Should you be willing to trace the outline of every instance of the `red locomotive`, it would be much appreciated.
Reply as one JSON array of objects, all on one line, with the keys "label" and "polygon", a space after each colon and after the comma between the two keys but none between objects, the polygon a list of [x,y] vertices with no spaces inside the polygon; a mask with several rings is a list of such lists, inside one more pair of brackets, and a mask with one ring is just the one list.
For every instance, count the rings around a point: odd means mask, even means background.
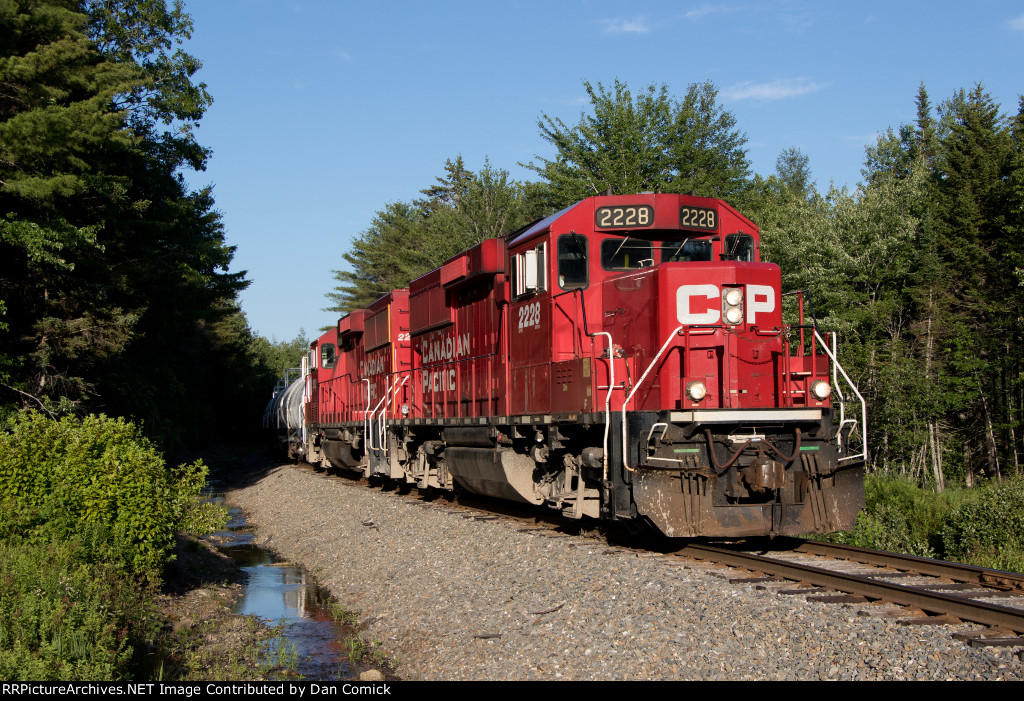
[{"label": "red locomotive", "polygon": [[567,516],[648,521],[668,536],[747,536],[823,532],[851,528],[863,501],[862,470],[865,459],[863,400],[835,360],[835,337],[829,345],[813,324],[804,324],[802,297],[795,325],[783,323],[779,267],[761,260],[757,226],[722,200],[669,194],[592,197],[501,239],[487,240],[365,308],[353,311],[311,345],[302,426],[293,426],[292,448],[309,461],[427,488],[454,489],[558,508]]}]

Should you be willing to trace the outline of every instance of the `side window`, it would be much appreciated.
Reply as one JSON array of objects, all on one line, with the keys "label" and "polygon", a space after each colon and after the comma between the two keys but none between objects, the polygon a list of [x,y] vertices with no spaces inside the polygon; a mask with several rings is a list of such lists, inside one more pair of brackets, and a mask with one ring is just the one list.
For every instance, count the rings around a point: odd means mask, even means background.
[{"label": "side window", "polygon": [[754,244],[753,237],[748,234],[738,233],[730,234],[725,237],[725,245],[722,260],[729,260],[747,262],[754,262]]},{"label": "side window", "polygon": [[680,262],[711,261],[713,254],[712,241],[703,238],[699,239],[688,238],[682,241],[670,241],[661,243],[662,262]]},{"label": "side window", "polygon": [[559,236],[557,244],[558,283],[561,290],[585,289],[589,283],[588,254],[588,242],[585,236],[577,234]]},{"label": "side window", "polygon": [[610,271],[617,271],[635,269],[649,266],[653,266],[653,249],[650,241],[626,237],[605,239],[601,243],[601,264],[603,269]]},{"label": "side window", "polygon": [[537,247],[512,256],[512,276],[513,298],[518,298],[546,291],[547,287],[547,274],[546,243],[542,243]]},{"label": "side window", "polygon": [[320,347],[321,361],[321,367],[326,369],[333,367],[336,361],[335,344],[325,344]]}]

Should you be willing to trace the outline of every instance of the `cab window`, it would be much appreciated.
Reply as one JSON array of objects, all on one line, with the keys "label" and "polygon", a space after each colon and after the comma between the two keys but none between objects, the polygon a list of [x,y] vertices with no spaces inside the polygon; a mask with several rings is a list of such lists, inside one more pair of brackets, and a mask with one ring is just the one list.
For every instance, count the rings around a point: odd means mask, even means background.
[{"label": "cab window", "polygon": [[321,367],[326,369],[334,367],[336,361],[335,344],[325,344],[320,347],[321,363]]},{"label": "cab window", "polygon": [[588,256],[588,242],[585,236],[578,234],[570,234],[559,236],[557,244],[558,282],[562,290],[583,289],[589,285]]},{"label": "cab window", "polygon": [[547,291],[547,243],[540,243],[537,247],[512,256],[512,265],[511,276],[513,298],[517,299]]},{"label": "cab window", "polygon": [[726,235],[722,259],[727,260],[747,262],[754,262],[754,244],[753,237],[748,234],[738,233]]},{"label": "cab window", "polygon": [[662,262],[682,262],[711,261],[713,255],[712,242],[705,238],[688,238],[681,241],[669,241],[661,243]]},{"label": "cab window", "polygon": [[625,237],[605,239],[601,243],[601,265],[604,270],[613,271],[627,270],[653,266],[653,248],[651,242],[646,240]]}]

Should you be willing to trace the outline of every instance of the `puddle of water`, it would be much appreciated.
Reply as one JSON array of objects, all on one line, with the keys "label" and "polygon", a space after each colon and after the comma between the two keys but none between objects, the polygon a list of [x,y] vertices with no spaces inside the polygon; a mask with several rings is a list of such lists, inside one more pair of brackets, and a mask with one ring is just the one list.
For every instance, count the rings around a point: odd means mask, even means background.
[{"label": "puddle of water", "polygon": [[234,608],[236,613],[258,616],[272,626],[280,625],[288,650],[268,649],[268,655],[275,664],[293,653],[297,656],[295,674],[311,680],[339,680],[352,678],[346,651],[342,647],[343,630],[332,618],[329,603],[329,596],[304,569],[285,563],[274,562],[272,553],[253,543],[253,535],[241,530],[245,525],[244,516],[237,508],[231,508],[226,530],[216,533],[215,538],[223,552],[234,559],[249,576],[244,592]]}]

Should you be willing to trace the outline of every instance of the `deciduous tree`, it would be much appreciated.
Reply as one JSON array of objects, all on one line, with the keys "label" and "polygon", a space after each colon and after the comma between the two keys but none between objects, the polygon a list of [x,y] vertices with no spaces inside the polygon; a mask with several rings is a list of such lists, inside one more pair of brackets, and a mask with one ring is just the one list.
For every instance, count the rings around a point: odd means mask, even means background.
[{"label": "deciduous tree", "polygon": [[611,90],[600,84],[583,83],[590,102],[590,112],[582,112],[578,124],[569,126],[559,118],[542,113],[538,123],[541,137],[555,147],[554,158],[537,157],[537,162],[524,165],[541,176],[546,186],[547,202],[552,209],[562,208],[582,199],[611,190],[619,194],[649,191],[695,193],[702,196],[719,197],[736,203],[749,184],[749,163],[746,156],[746,136],[737,129],[734,116],[717,104],[717,91],[712,83],[691,84],[682,100],[672,99],[666,86],[649,85],[634,96],[626,84],[616,80]]}]

